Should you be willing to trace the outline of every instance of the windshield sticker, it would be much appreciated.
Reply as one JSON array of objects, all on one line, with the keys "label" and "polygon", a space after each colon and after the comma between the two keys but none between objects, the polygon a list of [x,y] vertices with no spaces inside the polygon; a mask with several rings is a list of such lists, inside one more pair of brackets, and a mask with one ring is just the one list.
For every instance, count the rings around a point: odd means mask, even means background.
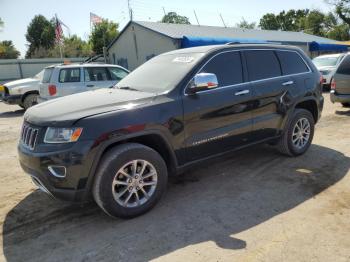
[{"label": "windshield sticker", "polygon": [[190,63],[194,61],[194,57],[191,57],[187,56],[185,57],[177,57],[173,59],[173,62],[178,63]]}]

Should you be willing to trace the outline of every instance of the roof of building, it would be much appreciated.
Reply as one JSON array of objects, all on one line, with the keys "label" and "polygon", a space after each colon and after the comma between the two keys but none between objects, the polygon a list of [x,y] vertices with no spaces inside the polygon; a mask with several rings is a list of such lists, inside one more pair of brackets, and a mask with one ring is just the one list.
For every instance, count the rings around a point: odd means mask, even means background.
[{"label": "roof of building", "polygon": [[181,24],[172,24],[155,22],[133,21],[133,22],[151,30],[174,39],[181,39],[185,36],[208,37],[253,39],[279,42],[277,41],[286,42],[314,42],[312,41],[327,43],[336,43],[337,41],[322,37],[312,35],[301,32],[281,31],[237,28],[229,27],[208,26],[204,26]]}]

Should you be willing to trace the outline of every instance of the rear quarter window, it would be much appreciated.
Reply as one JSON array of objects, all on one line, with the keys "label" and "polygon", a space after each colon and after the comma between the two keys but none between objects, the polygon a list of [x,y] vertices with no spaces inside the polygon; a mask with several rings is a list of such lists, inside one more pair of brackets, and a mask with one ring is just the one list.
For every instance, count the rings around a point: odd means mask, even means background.
[{"label": "rear quarter window", "polygon": [[302,73],[308,72],[310,71],[308,67],[304,61],[298,53],[293,51],[277,51],[277,55],[280,61],[283,75],[288,75]]},{"label": "rear quarter window", "polygon": [[44,71],[44,73],[42,79],[42,83],[49,83],[50,81],[53,70],[53,68],[46,68]]},{"label": "rear quarter window", "polygon": [[350,75],[350,56],[346,56],[342,61],[339,66],[337,70],[338,75],[339,74],[343,74]]},{"label": "rear quarter window", "polygon": [[249,80],[253,81],[277,77],[282,75],[281,70],[280,64],[274,51],[272,50],[250,50],[248,51],[244,51],[248,70]]}]

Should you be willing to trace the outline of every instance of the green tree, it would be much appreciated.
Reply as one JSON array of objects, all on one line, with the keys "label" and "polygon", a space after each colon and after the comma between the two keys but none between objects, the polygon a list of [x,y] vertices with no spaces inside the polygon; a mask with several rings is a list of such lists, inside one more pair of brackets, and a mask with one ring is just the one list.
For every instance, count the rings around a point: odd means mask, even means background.
[{"label": "green tree", "polygon": [[279,23],[275,14],[271,13],[266,13],[260,20],[259,25],[261,29],[266,30],[279,30],[280,28],[280,27]]},{"label": "green tree", "polygon": [[243,18],[242,19],[238,24],[237,22],[236,26],[239,28],[246,29],[255,29],[256,27],[256,23],[254,22],[249,22]]},{"label": "green tree", "polygon": [[350,0],[326,0],[326,2],[334,6],[335,8],[335,12],[343,22],[349,25],[350,25]]},{"label": "green tree", "polygon": [[27,29],[26,38],[29,44],[28,49],[26,55],[27,58],[31,58],[34,53],[39,49],[46,49],[48,50],[54,47],[55,41],[55,31],[54,20],[48,21],[45,17],[41,15],[36,15],[32,20],[29,25]]},{"label": "green tree", "polygon": [[325,14],[317,10],[312,10],[303,18],[302,19],[303,28],[304,32],[315,35],[320,36],[325,36],[326,34],[326,23],[325,25],[326,16]]},{"label": "green tree", "polygon": [[20,53],[14,46],[12,42],[13,41],[9,41],[5,40],[1,42],[0,43],[0,59],[16,59],[19,57]]},{"label": "green tree", "polygon": [[161,21],[163,23],[181,24],[190,24],[188,17],[179,15],[175,12],[169,12],[165,15],[164,15]]},{"label": "green tree", "polygon": [[119,34],[118,29],[119,24],[113,22],[108,20],[109,19],[103,19],[102,23],[96,24],[93,28],[93,29],[89,38],[91,43],[92,49],[96,54],[103,54],[103,49],[104,45],[105,47]]},{"label": "green tree", "polygon": [[[73,35],[69,37],[64,37],[63,42],[61,47],[62,49],[63,56],[67,58],[72,57],[88,57],[92,55],[92,51],[90,43],[87,42],[82,40],[81,38],[76,35]],[[54,49],[49,51],[49,56],[52,57],[59,57],[60,55],[60,50],[59,46],[56,45]]]},{"label": "green tree", "polygon": [[326,35],[327,37],[328,38],[340,41],[348,41],[350,38],[349,29],[350,31],[349,25],[344,23],[343,24],[337,25],[333,27],[330,31],[328,31]]},{"label": "green tree", "polygon": [[2,29],[4,25],[4,23],[2,19],[0,17],[0,29]]}]

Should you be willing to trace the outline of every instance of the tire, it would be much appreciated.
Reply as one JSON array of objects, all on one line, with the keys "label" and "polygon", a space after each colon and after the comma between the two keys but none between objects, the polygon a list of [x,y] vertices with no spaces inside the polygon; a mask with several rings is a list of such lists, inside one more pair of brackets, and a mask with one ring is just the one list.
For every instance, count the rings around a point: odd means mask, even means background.
[{"label": "tire", "polygon": [[342,106],[346,108],[349,108],[350,107],[350,103],[342,103]]},{"label": "tire", "polygon": [[[140,144],[132,143],[127,143],[116,147],[110,150],[103,156],[96,174],[92,190],[94,199],[98,205],[104,212],[113,217],[130,218],[141,215],[152,209],[159,200],[166,189],[168,176],[166,164],[161,156],[157,152],[150,148]],[[141,174],[133,172],[133,165],[134,161],[138,161],[136,170],[140,173],[144,162],[146,167]],[[155,170],[156,176],[147,177],[147,175],[154,174]],[[145,192],[150,196],[147,199]],[[134,188],[130,192],[130,187]],[[146,183],[153,185],[145,185]],[[129,197],[130,193],[133,196]]]},{"label": "tire", "polygon": [[[285,128],[283,134],[279,140],[277,147],[280,152],[285,155],[292,156],[298,156],[304,154],[309,148],[312,142],[314,134],[314,130],[315,122],[312,114],[308,111],[304,109],[296,109],[293,114]],[[308,123],[309,127],[307,132],[303,133],[303,132],[295,134],[296,131],[301,130],[296,126],[307,126],[306,123]],[[299,143],[300,140],[304,142]],[[305,138],[299,138],[303,136]],[[297,141],[293,142],[293,139]]]},{"label": "tire", "polygon": [[31,107],[37,104],[37,102],[38,94],[30,94],[26,96],[23,101],[23,105],[22,103],[24,109],[26,110]]}]

